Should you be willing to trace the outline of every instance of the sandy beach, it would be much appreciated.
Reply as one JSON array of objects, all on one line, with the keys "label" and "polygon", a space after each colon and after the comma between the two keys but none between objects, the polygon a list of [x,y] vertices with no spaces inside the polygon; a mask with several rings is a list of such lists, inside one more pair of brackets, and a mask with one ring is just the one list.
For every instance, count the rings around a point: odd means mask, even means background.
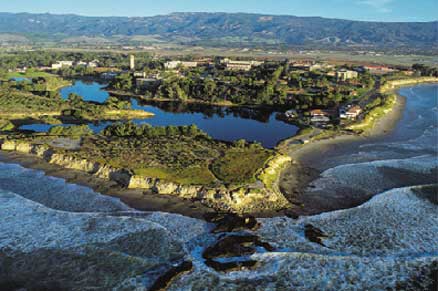
[{"label": "sandy beach", "polygon": [[[287,215],[292,217],[324,212],[327,208],[336,209],[354,207],[365,201],[359,200],[344,201],[343,205],[309,205],[306,200],[305,192],[308,185],[319,177],[320,173],[326,169],[324,158],[334,153],[338,154],[352,151],[362,144],[381,139],[391,132],[395,127],[403,114],[406,102],[406,98],[397,94],[397,99],[393,109],[381,118],[375,121],[374,126],[369,130],[360,135],[354,134],[345,134],[325,139],[310,142],[304,145],[292,144],[288,145],[288,141],[295,140],[292,138],[282,142],[282,152],[286,152],[293,160],[292,165],[283,171],[280,180],[280,189],[287,199],[292,203],[293,207],[287,210],[259,215],[254,215],[264,217]],[[129,206],[139,210],[150,211],[163,211],[182,214],[191,217],[202,218],[206,213],[215,211],[203,205],[198,201],[185,200],[174,196],[159,195],[139,190],[131,190],[125,189],[113,182],[97,178],[84,172],[66,169],[56,165],[52,165],[34,156],[18,153],[0,152],[0,162],[19,164],[25,167],[44,171],[47,175],[62,178],[71,183],[86,186],[100,193],[119,198]]]},{"label": "sandy beach", "polygon": [[324,168],[323,162],[325,156],[333,152],[340,153],[347,150],[351,150],[351,147],[356,147],[366,142],[377,140],[385,136],[393,130],[402,116],[406,101],[404,97],[397,94],[397,100],[395,105],[390,112],[376,121],[371,129],[359,135],[357,134],[341,135],[326,139],[315,141],[300,147],[297,147],[288,153],[296,161],[307,166],[320,169]]},{"label": "sandy beach", "polygon": [[337,194],[338,198],[336,204],[331,201],[322,199],[316,199],[307,195],[309,184],[320,176],[321,173],[331,167],[326,161],[335,155],[348,155],[349,153],[360,152],[359,147],[362,145],[380,141],[387,137],[395,128],[402,117],[406,106],[406,98],[399,94],[400,87],[414,86],[405,84],[391,89],[388,93],[395,94],[397,98],[392,110],[376,121],[371,129],[361,134],[344,134],[329,138],[320,140],[312,141],[304,145],[296,144],[292,142],[284,141],[281,150],[283,151],[287,150],[287,154],[295,161],[290,167],[283,171],[280,184],[283,193],[289,201],[290,201],[296,206],[288,211],[294,216],[317,214],[323,212],[340,209],[352,208],[362,204],[373,196],[359,195],[351,195],[351,193],[339,191]]}]

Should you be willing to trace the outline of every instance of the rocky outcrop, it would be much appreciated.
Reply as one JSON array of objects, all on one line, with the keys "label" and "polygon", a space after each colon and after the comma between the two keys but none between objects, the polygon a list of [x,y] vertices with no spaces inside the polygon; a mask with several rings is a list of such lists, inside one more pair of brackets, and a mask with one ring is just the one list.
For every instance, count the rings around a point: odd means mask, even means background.
[{"label": "rocky outcrop", "polygon": [[[178,279],[170,286],[169,291],[190,290],[257,290],[261,291],[296,290],[434,290],[426,286],[436,286],[437,279],[432,276],[420,276],[424,270],[432,271],[427,273],[436,274],[436,266],[438,262],[436,238],[438,223],[438,207],[426,198],[419,197],[408,188],[392,190],[379,195],[360,207],[296,219],[281,217],[258,219],[261,227],[253,231],[251,236],[245,235],[241,237],[220,236],[218,241],[204,250],[204,264],[182,278]],[[261,244],[268,241],[269,245]],[[223,270],[233,270],[228,273]]]},{"label": "rocky outcrop", "polygon": [[85,159],[75,157],[66,153],[60,152],[53,152],[48,145],[37,145],[27,142],[15,141],[9,140],[2,144],[1,149],[7,151],[16,151],[27,154],[37,155],[52,164],[58,165],[67,169],[71,169],[83,171],[103,179],[114,181],[120,185],[132,189],[139,189],[150,190],[158,194],[167,195],[173,195],[185,199],[196,199],[208,206],[221,211],[228,211],[238,213],[249,213],[264,212],[283,209],[288,207],[289,203],[279,190],[278,183],[278,179],[280,172],[291,160],[289,157],[280,155],[273,157],[260,172],[258,175],[259,180],[263,183],[263,187],[250,187],[228,188],[224,186],[216,187],[208,187],[197,185],[183,185],[155,178],[139,176],[132,174],[129,170],[116,168],[103,164]]},{"label": "rocky outcrop", "polygon": [[80,159],[63,154],[62,154],[54,153],[56,154],[52,154],[49,160],[49,163],[58,165],[68,169],[80,170],[89,173],[93,174],[97,172],[99,169],[99,164],[94,162],[89,161],[85,159]]}]

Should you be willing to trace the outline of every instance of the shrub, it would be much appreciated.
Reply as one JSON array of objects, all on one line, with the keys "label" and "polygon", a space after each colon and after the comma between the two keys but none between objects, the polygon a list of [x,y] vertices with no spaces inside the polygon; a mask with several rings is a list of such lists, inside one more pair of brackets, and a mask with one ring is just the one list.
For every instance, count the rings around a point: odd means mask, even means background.
[{"label": "shrub", "polygon": [[93,131],[90,129],[88,125],[79,125],[77,126],[65,126],[67,127],[61,126],[55,126],[51,128],[50,129],[48,133],[51,135],[73,136],[77,136],[92,135]]}]

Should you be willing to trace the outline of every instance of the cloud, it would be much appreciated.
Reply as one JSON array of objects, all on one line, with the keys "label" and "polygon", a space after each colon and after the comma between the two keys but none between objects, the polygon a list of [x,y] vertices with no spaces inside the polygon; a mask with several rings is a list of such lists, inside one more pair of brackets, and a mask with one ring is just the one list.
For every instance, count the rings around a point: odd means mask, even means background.
[{"label": "cloud", "polygon": [[388,6],[391,3],[395,1],[393,0],[360,0],[356,2],[359,4],[369,6],[381,13],[388,13],[392,11]]}]

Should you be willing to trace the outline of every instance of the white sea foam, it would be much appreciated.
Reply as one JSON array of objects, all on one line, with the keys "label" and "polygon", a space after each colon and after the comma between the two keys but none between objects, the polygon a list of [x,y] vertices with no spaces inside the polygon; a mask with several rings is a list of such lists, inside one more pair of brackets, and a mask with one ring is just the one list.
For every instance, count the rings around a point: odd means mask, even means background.
[{"label": "white sea foam", "polygon": [[379,169],[383,167],[410,171],[414,173],[425,174],[438,167],[438,159],[432,155],[425,155],[406,159],[380,160],[362,163],[341,165],[327,170],[322,173],[320,178],[312,182],[309,192],[319,191],[327,189],[335,189],[341,187],[345,187],[353,189],[359,189],[371,194],[375,194],[385,189],[395,187],[394,182],[387,179],[384,174]]},{"label": "white sea foam", "polygon": [[74,184],[68,183],[63,179],[54,177],[46,176],[43,171],[28,169],[16,164],[8,164],[0,162],[0,189],[18,193],[24,197],[42,204],[53,209],[75,212],[96,212],[127,211],[132,209],[118,199],[100,194],[87,187],[81,186]]}]

